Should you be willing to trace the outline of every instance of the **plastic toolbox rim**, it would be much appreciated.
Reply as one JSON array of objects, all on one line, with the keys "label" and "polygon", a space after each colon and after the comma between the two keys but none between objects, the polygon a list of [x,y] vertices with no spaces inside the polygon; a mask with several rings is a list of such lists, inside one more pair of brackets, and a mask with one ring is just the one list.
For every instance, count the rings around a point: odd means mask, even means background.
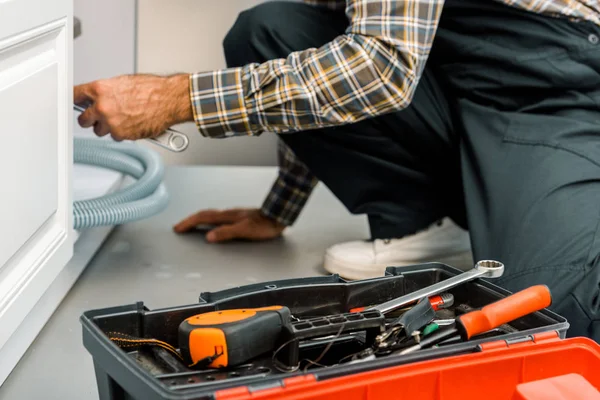
[{"label": "plastic toolbox rim", "polygon": [[[282,385],[283,380],[304,375],[311,375],[319,379],[329,379],[348,374],[355,374],[372,370],[454,356],[474,351],[480,343],[489,343],[490,339],[483,339],[452,345],[446,348],[422,350],[418,352],[400,357],[386,357],[372,361],[331,367],[305,373],[299,371],[282,376],[256,376],[228,381],[216,382],[209,387],[192,387],[181,392],[175,392],[137,364],[133,358],[124,355],[122,349],[115,345],[93,321],[97,316],[144,311],[151,313],[194,308],[200,305],[211,305],[218,309],[219,304],[237,296],[225,297],[212,303],[203,302],[202,294],[198,303],[181,306],[168,307],[150,310],[145,307],[143,301],[133,304],[86,311],[80,317],[83,329],[83,345],[94,357],[94,368],[101,367],[106,374],[128,392],[135,387],[132,391],[141,395],[146,399],[174,400],[205,399],[213,398],[215,392],[236,387],[247,387],[254,391]],[[544,309],[537,312],[559,323],[507,334],[496,340],[511,343],[532,340],[534,335],[547,332],[556,332],[558,339],[564,339],[569,325],[563,317],[548,309]],[[381,280],[400,274],[407,274],[434,269],[454,274],[462,273],[462,271],[448,265],[434,262],[400,267],[388,267],[384,276],[360,281],[360,282]],[[238,288],[224,290],[212,294],[233,293],[241,290],[237,297],[260,291],[259,286],[264,291],[279,290],[294,286],[285,283],[301,280],[281,280],[243,286]],[[484,279],[476,279],[477,284],[505,297],[512,293]],[[336,275],[320,277],[315,277],[313,281],[335,279],[341,285],[358,281],[347,281]],[[98,344],[102,351],[92,351],[92,347],[98,350]],[[313,286],[318,289],[319,284]]]}]

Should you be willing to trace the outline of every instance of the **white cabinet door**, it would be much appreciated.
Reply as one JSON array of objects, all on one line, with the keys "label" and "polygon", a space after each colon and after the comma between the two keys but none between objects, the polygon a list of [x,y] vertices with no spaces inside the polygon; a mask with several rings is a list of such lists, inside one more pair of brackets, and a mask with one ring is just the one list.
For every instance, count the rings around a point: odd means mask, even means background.
[{"label": "white cabinet door", "polygon": [[71,181],[72,161],[72,29],[73,21],[71,0],[0,0],[0,250],[0,350],[8,340],[71,257],[73,245]]}]

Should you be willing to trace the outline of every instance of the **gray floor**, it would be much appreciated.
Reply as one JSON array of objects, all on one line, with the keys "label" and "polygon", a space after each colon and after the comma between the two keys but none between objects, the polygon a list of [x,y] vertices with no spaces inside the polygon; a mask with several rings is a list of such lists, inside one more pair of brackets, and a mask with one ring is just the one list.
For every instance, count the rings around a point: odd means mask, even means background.
[{"label": "gray floor", "polygon": [[173,167],[167,170],[166,184],[172,196],[169,208],[159,216],[116,229],[0,390],[0,399],[20,400],[39,399],[81,400],[98,398],[91,356],[82,346],[79,316],[87,310],[143,301],[150,309],[194,303],[201,291],[216,290],[267,280],[320,275],[322,255],[326,248],[338,242],[366,238],[369,232],[364,217],[350,216],[325,187],[318,186],[297,224],[281,239],[265,243],[233,243],[222,245],[212,245],[205,243],[201,235],[177,236],[172,231],[172,225],[187,215],[200,209],[259,205],[270,187],[276,172],[272,168],[198,167]]},{"label": "gray floor", "polygon": [[150,308],[155,308],[194,303],[200,291],[215,290],[266,280],[319,275],[323,273],[320,268],[323,251],[336,242],[366,237],[368,230],[364,218],[349,216],[337,200],[321,185],[315,192],[297,224],[282,239],[266,243],[234,243],[223,245],[208,245],[201,235],[177,236],[172,231],[172,225],[185,216],[200,209],[260,205],[275,176],[275,170],[268,168],[201,167],[193,168],[168,168],[165,182],[172,196],[169,208],[159,216],[116,229],[0,390],[0,399],[25,400],[41,398],[67,400],[97,399],[97,392],[91,357],[82,346],[79,316],[86,310],[133,303],[142,299]]}]

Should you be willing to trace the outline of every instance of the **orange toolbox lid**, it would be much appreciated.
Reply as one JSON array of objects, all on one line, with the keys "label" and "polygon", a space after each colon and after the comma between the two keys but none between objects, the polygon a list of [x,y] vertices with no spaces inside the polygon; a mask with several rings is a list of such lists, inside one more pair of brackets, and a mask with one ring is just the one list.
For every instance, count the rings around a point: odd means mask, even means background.
[{"label": "orange toolbox lid", "polygon": [[512,344],[502,341],[482,344],[478,352],[380,369],[321,380],[317,375],[304,375],[282,380],[282,386],[254,391],[247,387],[241,387],[215,392],[215,400],[249,400],[253,399],[268,400],[282,399],[297,400],[375,400],[388,399],[433,400],[592,400],[600,400],[600,345],[586,337],[561,340],[555,331],[532,336],[528,341]]},{"label": "orange toolbox lid", "polygon": [[514,400],[596,400],[600,399],[600,392],[582,376],[574,373],[517,385]]}]

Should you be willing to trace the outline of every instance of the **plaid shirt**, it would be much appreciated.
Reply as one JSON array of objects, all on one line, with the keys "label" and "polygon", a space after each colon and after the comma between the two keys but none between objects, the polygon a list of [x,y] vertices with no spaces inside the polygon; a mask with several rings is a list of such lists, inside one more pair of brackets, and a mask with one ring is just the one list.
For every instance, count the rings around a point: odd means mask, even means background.
[{"label": "plaid shirt", "polygon": [[[445,0],[303,0],[313,5],[345,10],[349,23],[346,33],[320,48],[294,52],[284,59],[276,59],[264,63],[199,73],[190,75],[190,91],[195,121],[202,136],[216,138],[243,135],[259,135],[264,132],[277,133],[294,132],[351,123],[389,112],[403,109],[409,105],[429,54]],[[262,207],[262,211],[283,224],[290,225],[295,221],[317,181],[309,171],[284,144],[279,143],[279,175]],[[587,20],[600,24],[600,0],[495,0],[512,6],[546,15],[558,15]]]}]

